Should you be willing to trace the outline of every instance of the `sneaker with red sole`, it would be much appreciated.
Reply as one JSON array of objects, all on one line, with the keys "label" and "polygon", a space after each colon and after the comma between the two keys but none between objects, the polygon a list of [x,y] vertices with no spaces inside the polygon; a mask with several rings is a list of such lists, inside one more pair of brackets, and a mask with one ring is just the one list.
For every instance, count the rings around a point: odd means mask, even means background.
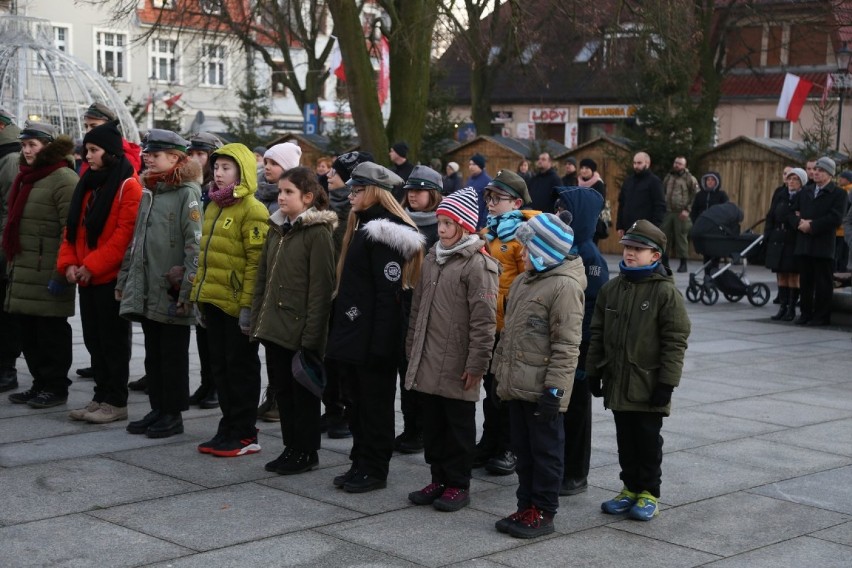
[{"label": "sneaker with red sole", "polygon": [[211,454],[214,448],[226,441],[227,436],[225,432],[217,432],[217,434],[211,439],[198,445],[197,449],[200,453],[207,454]]},{"label": "sneaker with red sole", "polygon": [[408,497],[409,501],[416,505],[430,505],[444,493],[445,487],[443,484],[433,482],[420,490],[409,493]]},{"label": "sneaker with red sole", "polygon": [[210,454],[219,457],[235,457],[257,453],[261,451],[261,447],[258,442],[257,433],[252,436],[240,439],[232,438],[228,438],[219,444],[210,449]]},{"label": "sneaker with red sole", "polygon": [[513,524],[517,522],[520,518],[525,509],[519,509],[519,510],[495,522],[495,527],[498,532],[506,534],[509,532],[509,527]]},{"label": "sneaker with red sole", "polygon": [[455,512],[469,505],[470,498],[468,489],[451,487],[447,487],[439,498],[432,503],[436,510],[447,512]]},{"label": "sneaker with red sole", "polygon": [[554,513],[541,510],[534,506],[532,506],[522,512],[516,522],[508,527],[508,532],[512,537],[524,539],[530,539],[552,534],[555,530],[553,522]]}]

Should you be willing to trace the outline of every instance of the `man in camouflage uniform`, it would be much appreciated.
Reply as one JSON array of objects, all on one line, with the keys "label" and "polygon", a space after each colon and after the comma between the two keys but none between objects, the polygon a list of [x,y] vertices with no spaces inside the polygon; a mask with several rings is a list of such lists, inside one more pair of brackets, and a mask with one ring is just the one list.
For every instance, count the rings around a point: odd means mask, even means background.
[{"label": "man in camouflage uniform", "polygon": [[686,158],[681,155],[675,158],[671,172],[664,179],[663,183],[666,199],[666,212],[661,229],[665,232],[669,245],[669,255],[670,259],[680,258],[680,262],[677,272],[682,273],[687,272],[687,259],[689,251],[688,235],[692,225],[689,215],[692,203],[699,188],[697,180],[688,170]]}]

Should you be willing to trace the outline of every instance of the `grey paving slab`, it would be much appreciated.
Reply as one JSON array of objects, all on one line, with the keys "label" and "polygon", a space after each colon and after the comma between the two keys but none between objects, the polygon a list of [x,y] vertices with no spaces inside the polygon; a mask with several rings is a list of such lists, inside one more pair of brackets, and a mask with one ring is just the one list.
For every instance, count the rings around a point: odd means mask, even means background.
[{"label": "grey paving slab", "polygon": [[755,488],[752,492],[788,501],[852,515],[852,466],[847,466],[830,470],[819,472],[793,479],[770,484]]},{"label": "grey paving slab", "polygon": [[686,548],[661,541],[643,537],[604,527],[600,527],[569,535],[532,543],[522,547],[486,557],[503,565],[519,568],[529,568],[531,559],[550,559],[565,566],[581,566],[585,568],[635,568],[639,566],[661,568],[685,568],[702,565],[719,557],[718,556]]},{"label": "grey paving slab", "polygon": [[800,537],[757,550],[708,564],[715,568],[767,568],[817,566],[821,568],[848,568],[852,554],[852,547],[846,546],[809,537]]},{"label": "grey paving slab", "polygon": [[796,402],[823,407],[834,408],[848,411],[852,411],[852,381],[848,382],[840,383],[773,394],[769,398]]},{"label": "grey paving slab", "polygon": [[93,566],[130,567],[168,559],[192,552],[188,549],[82,514],[75,514],[34,522],[0,528],[0,557],[4,566],[17,568],[54,566],[88,568]]},{"label": "grey paving slab", "polygon": [[836,526],[812,533],[810,536],[830,541],[848,546],[852,546],[852,521],[837,525],[836,525]]},{"label": "grey paving slab", "polygon": [[244,568],[249,566],[335,568],[362,567],[387,568],[394,567],[412,567],[417,565],[399,558],[312,531],[303,531],[282,536],[271,537],[208,552],[194,554],[153,565],[160,568]]},{"label": "grey paving slab", "polygon": [[[401,557],[425,566],[436,567],[480,557],[498,551],[524,544],[496,531],[493,526],[498,517],[468,508],[454,513],[441,513],[430,507],[412,507],[359,520],[318,528],[319,532],[332,535],[347,541]],[[437,538],[438,534],[453,535],[448,538]]]},{"label": "grey paving slab", "polygon": [[[828,382],[836,382],[849,379],[849,361],[848,356],[840,357],[830,357],[820,354],[821,355],[802,356],[791,358],[786,358],[779,363],[765,362],[758,362],[748,370],[753,373],[766,372],[771,373],[777,371],[802,377],[821,378]],[[778,348],[779,354],[785,352],[786,348]]]},{"label": "grey paving slab", "polygon": [[722,441],[741,438],[783,429],[782,426],[760,422],[742,417],[733,417],[723,416],[713,412],[716,403],[706,405],[686,408],[679,411],[675,408],[670,416],[664,419],[662,433],[664,440],[669,432],[690,436],[699,439],[706,439],[712,441]]},{"label": "grey paving slab", "polygon": [[757,397],[715,403],[708,408],[708,412],[731,417],[748,417],[749,419],[776,425],[798,427],[833,420],[850,417],[852,410],[829,408],[761,396]]},{"label": "grey paving slab", "polygon": [[716,339],[718,340],[705,341],[689,344],[688,351],[698,354],[708,354],[731,353],[741,351],[752,351],[758,349],[764,348],[765,344],[748,340],[726,339]]},{"label": "grey paving slab", "polygon": [[247,483],[104,509],[90,513],[99,518],[170,541],[197,551],[214,549],[358,517],[359,513],[319,502],[253,483]]},{"label": "grey paving slab", "polygon": [[848,456],[852,456],[852,419],[844,419],[797,428],[787,429],[763,435],[759,438],[795,445],[802,447]]},{"label": "grey paving slab", "polygon": [[757,438],[743,439],[713,444],[692,449],[687,452],[706,456],[718,460],[722,463],[738,463],[776,471],[781,478],[794,477],[827,469],[831,469],[852,463],[852,457],[808,449]]},{"label": "grey paving slab", "polygon": [[139,468],[102,457],[95,457],[0,469],[0,485],[4,491],[3,506],[0,510],[0,524],[6,525],[84,511],[197,490],[198,486],[170,478]]},{"label": "grey paving slab", "polygon": [[804,535],[813,531],[832,526],[846,519],[844,515],[803,505],[794,505],[775,499],[741,492],[721,496],[663,511],[652,523],[644,523],[627,520],[614,523],[611,527],[690,548],[726,557]]}]

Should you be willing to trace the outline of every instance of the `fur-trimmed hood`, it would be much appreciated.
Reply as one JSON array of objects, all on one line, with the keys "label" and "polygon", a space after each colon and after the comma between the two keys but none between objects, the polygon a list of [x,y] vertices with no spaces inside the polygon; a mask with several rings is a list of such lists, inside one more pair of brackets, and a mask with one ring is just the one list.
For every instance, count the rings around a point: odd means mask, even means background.
[{"label": "fur-trimmed hood", "polygon": [[203,180],[203,172],[201,167],[197,162],[186,157],[183,162],[179,164],[173,172],[164,176],[161,174],[154,174],[147,172],[142,174],[141,179],[143,187],[150,189],[155,189],[151,186],[161,182],[173,186],[177,186],[185,182],[194,182],[200,185]]},{"label": "fur-trimmed hood", "polygon": [[[74,142],[68,135],[59,135],[56,139],[45,146],[36,156],[33,167],[38,168],[51,165],[61,161],[66,161],[73,170],[75,163],[72,153],[74,148]],[[21,165],[27,165],[22,152],[19,163]]]},{"label": "fur-trimmed hood", "polygon": [[407,258],[411,258],[423,249],[426,239],[424,235],[409,225],[386,218],[377,218],[367,222],[363,227],[368,239],[385,244]]},{"label": "fur-trimmed hood", "polygon": [[[336,228],[338,224],[338,217],[334,212],[326,210],[320,210],[312,207],[297,217],[295,224],[297,226],[301,225],[305,227],[315,225],[328,224],[332,230]],[[274,227],[279,227],[284,223],[285,219],[283,212],[280,209],[270,216],[268,223]]]}]

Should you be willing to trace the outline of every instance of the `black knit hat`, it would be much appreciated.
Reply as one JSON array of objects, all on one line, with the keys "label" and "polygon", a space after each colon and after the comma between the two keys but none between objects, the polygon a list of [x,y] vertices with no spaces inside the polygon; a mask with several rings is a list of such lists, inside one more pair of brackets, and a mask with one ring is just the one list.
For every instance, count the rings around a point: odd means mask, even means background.
[{"label": "black knit hat", "polygon": [[85,136],[83,140],[84,148],[87,143],[93,144],[101,148],[108,154],[120,157],[124,155],[123,142],[122,136],[117,126],[117,121],[110,121],[91,129]]},{"label": "black knit hat", "polygon": [[406,158],[408,153],[409,149],[407,142],[401,141],[392,145],[392,149],[401,157]]},{"label": "black knit hat", "polygon": [[351,171],[359,164],[363,162],[373,161],[373,155],[368,152],[358,152],[357,151],[343,154],[337,157],[331,166],[344,184],[350,179]]},{"label": "black knit hat", "polygon": [[580,167],[588,167],[592,172],[596,172],[597,170],[597,165],[595,161],[593,159],[589,158],[585,158],[580,161]]}]

